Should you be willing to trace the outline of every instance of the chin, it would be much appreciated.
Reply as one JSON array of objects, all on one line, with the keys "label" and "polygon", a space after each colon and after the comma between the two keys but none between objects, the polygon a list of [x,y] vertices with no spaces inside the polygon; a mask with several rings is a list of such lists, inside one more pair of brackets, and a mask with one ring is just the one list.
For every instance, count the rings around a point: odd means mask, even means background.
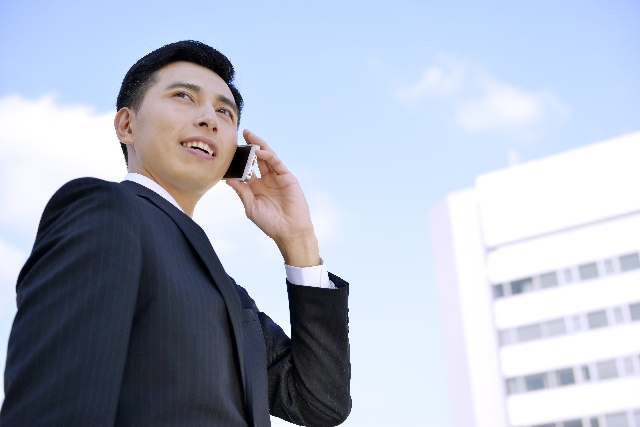
[{"label": "chin", "polygon": [[204,175],[190,176],[185,180],[189,187],[195,190],[205,192],[209,190],[214,186],[221,180],[221,176],[213,176],[210,174],[202,174]]}]

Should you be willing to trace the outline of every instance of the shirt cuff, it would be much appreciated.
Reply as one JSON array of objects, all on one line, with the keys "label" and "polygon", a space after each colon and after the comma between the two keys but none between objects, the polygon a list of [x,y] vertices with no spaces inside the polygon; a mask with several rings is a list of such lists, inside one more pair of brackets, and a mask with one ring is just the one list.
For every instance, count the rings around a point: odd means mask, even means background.
[{"label": "shirt cuff", "polygon": [[316,287],[328,289],[336,289],[335,285],[330,281],[327,270],[322,259],[321,260],[321,264],[317,266],[307,267],[296,267],[285,264],[286,276],[287,280],[292,284],[302,286]]}]

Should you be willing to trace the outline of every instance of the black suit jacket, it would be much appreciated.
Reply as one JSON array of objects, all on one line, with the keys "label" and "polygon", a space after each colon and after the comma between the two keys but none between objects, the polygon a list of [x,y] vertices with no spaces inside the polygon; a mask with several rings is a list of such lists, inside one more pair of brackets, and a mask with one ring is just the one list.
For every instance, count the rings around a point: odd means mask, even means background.
[{"label": "black suit jacket", "polygon": [[44,211],[32,253],[20,273],[17,285],[17,313],[10,336],[5,373],[5,399],[0,415],[0,426],[270,426],[269,413],[294,423],[312,426],[332,426],[341,423],[350,412],[347,283],[331,274],[336,290],[288,285],[292,331],[292,340],[265,314],[260,312],[249,295],[226,274],[203,230],[191,219],[153,191],[133,182],[113,183],[85,177],[66,184],[52,198]]}]

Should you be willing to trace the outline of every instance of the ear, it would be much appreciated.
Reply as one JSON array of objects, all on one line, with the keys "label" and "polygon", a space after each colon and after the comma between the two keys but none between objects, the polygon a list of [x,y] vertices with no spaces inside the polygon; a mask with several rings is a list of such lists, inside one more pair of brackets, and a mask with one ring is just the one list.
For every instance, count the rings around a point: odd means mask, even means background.
[{"label": "ear", "polygon": [[132,121],[134,120],[135,114],[131,109],[127,107],[122,107],[116,114],[114,120],[114,127],[119,141],[125,144],[130,145],[134,145],[134,136],[133,132]]}]

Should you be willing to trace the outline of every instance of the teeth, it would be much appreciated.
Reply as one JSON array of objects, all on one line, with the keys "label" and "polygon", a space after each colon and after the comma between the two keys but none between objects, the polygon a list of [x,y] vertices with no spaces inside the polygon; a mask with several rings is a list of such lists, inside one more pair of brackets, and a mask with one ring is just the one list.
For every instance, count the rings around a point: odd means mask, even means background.
[{"label": "teeth", "polygon": [[187,147],[188,148],[197,148],[208,153],[208,154],[213,156],[213,151],[209,145],[200,141],[196,142],[190,142],[182,143],[182,145]]}]

